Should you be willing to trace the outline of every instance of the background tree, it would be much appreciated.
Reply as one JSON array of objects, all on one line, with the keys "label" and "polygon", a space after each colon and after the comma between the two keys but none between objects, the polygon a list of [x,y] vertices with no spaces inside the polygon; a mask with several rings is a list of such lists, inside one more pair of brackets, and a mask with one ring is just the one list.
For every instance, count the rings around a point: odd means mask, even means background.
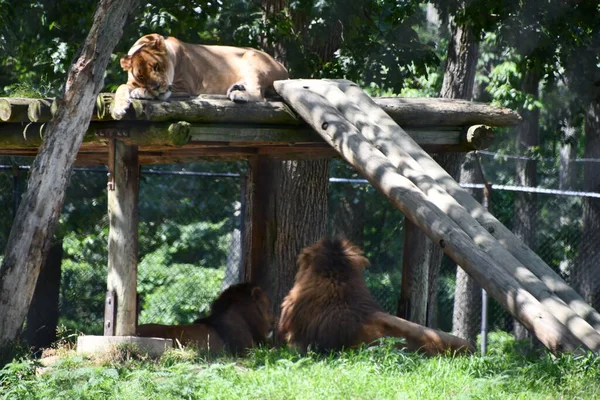
[{"label": "background tree", "polygon": [[0,348],[4,348],[17,338],[23,324],[41,267],[50,248],[52,236],[56,227],[75,157],[89,123],[96,98],[102,87],[103,75],[111,53],[120,37],[126,18],[136,5],[135,1],[120,1],[108,2],[100,1],[87,39],[71,69],[54,119],[48,124],[46,138],[33,165],[27,189],[14,221],[0,268]]}]

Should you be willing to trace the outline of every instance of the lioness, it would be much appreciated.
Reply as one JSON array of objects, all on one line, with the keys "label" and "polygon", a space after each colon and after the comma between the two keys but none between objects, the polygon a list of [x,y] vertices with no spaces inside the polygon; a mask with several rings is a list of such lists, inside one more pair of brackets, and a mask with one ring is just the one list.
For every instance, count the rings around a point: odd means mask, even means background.
[{"label": "lioness", "polygon": [[111,113],[114,119],[124,118],[132,98],[141,99],[167,99],[173,94],[187,95],[210,94],[226,94],[234,102],[262,101],[267,96],[275,94],[272,83],[276,80],[289,79],[286,68],[266,53],[255,49],[226,46],[191,44],[185,43],[173,37],[164,37],[158,34],[148,34],[137,40],[126,55],[120,61],[122,68],[128,72],[128,82],[117,89]]}]

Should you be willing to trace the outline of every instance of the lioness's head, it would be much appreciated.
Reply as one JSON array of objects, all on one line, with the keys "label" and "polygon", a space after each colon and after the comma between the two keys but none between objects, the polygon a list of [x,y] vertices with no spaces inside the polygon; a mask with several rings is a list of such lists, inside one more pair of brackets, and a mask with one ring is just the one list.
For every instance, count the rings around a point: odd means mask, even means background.
[{"label": "lioness's head", "polygon": [[170,89],[173,79],[174,70],[173,63],[169,56],[163,36],[156,34],[152,34],[141,37],[129,51],[127,55],[121,58],[120,62],[123,69],[128,72],[128,83],[135,87],[145,89],[150,96],[160,99],[167,99],[170,95]]}]

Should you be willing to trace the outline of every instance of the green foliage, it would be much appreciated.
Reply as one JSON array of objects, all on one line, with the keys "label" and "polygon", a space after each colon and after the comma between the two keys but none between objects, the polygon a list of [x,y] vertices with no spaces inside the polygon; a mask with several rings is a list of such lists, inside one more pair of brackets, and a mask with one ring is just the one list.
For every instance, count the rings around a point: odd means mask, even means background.
[{"label": "green foliage", "polygon": [[378,301],[379,304],[388,312],[394,314],[396,313],[400,291],[401,273],[400,267],[385,272],[373,273],[367,269],[365,272],[365,280],[370,291]]},{"label": "green foliage", "polygon": [[106,281],[107,271],[106,264],[92,264],[85,262],[79,262],[69,259],[64,259],[62,265],[60,307],[61,313],[59,323],[72,330],[83,332],[87,334],[99,334],[103,333],[104,301],[106,290]]},{"label": "green foliage", "polygon": [[224,275],[224,269],[202,268],[196,265],[186,264],[173,264],[169,265],[153,264],[153,255],[147,255],[139,266],[138,287],[138,292],[141,298],[141,304],[140,323],[184,324],[193,322],[200,314],[208,311],[213,300],[218,296]]},{"label": "green foliage", "polygon": [[[384,90],[393,90],[397,93],[414,75],[427,74],[427,67],[439,63],[431,44],[420,41],[414,27],[424,20],[419,1],[410,0],[399,3],[395,1],[353,0],[349,3],[341,0],[290,2],[289,7],[266,18],[260,2],[235,0],[227,2],[151,0],[140,6],[127,26],[106,73],[106,90],[114,90],[126,77],[120,69],[118,59],[140,35],[155,32],[175,36],[185,41],[248,46],[263,48],[278,42],[284,46],[288,65],[293,77],[346,77],[368,85],[372,83]],[[0,23],[0,48],[6,56],[0,62],[0,94],[8,95],[15,92],[17,83],[34,89],[47,86],[46,95],[56,95],[78,47],[83,41],[89,28],[96,1],[59,0],[16,3],[7,1],[0,2]],[[330,36],[332,29],[343,31],[333,58],[322,41]]]}]

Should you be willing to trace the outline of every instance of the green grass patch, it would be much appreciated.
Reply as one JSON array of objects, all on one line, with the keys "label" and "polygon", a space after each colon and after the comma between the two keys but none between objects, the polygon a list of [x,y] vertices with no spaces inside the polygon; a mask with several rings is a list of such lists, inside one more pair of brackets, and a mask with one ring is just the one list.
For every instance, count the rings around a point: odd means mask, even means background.
[{"label": "green grass patch", "polygon": [[491,343],[491,352],[485,356],[458,357],[446,356],[427,358],[397,350],[391,343],[326,355],[309,354],[303,355],[287,349],[255,349],[245,358],[213,357],[195,350],[172,350],[158,360],[150,360],[129,349],[112,358],[86,359],[71,353],[52,365],[41,370],[37,361],[23,359],[10,363],[0,371],[0,398],[9,399],[282,399],[555,399],[600,399],[600,358],[594,355],[554,357],[546,352],[523,354],[517,346],[507,347],[506,341]]}]

